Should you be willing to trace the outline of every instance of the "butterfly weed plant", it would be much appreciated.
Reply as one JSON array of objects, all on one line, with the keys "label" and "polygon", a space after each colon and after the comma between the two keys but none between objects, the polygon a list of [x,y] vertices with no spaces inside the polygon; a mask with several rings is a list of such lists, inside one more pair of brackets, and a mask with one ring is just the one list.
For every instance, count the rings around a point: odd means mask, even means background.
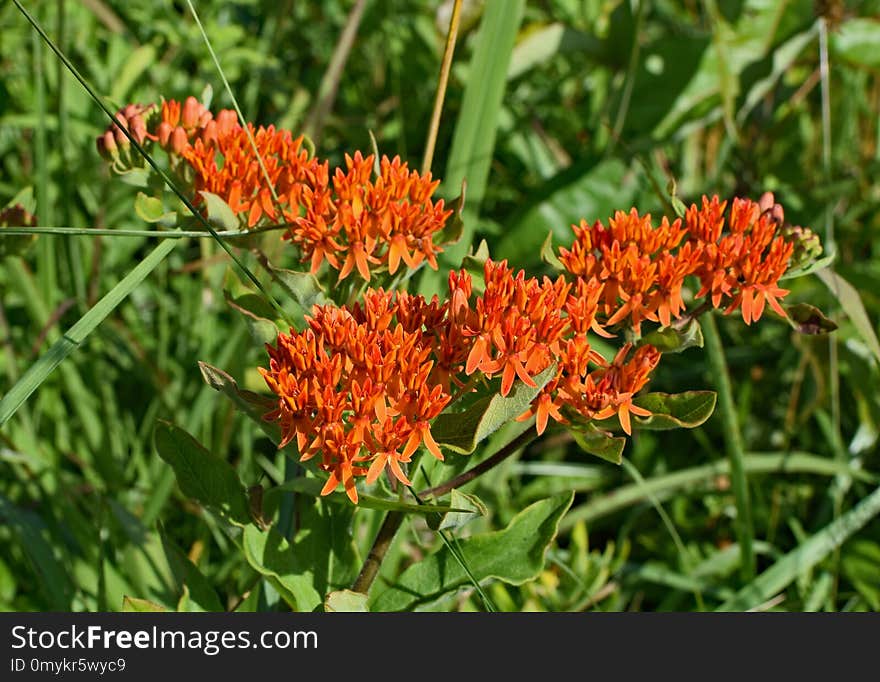
[{"label": "butterfly weed plant", "polygon": [[[303,132],[245,119],[234,109],[212,109],[210,95],[126,104],[96,141],[96,150],[119,180],[139,187],[132,212],[166,235],[211,233],[236,260],[223,281],[227,303],[245,322],[263,361],[246,375],[235,376],[213,357],[200,357],[200,371],[217,404],[234,407],[256,423],[284,456],[285,470],[273,483],[245,481],[223,452],[211,451],[175,420],[156,420],[155,453],[173,470],[182,493],[205,510],[255,577],[245,597],[259,608],[259,586],[274,592],[293,610],[408,610],[428,606],[456,592],[473,590],[488,611],[506,594],[485,587],[505,583],[519,585],[543,575],[574,495],[567,489],[517,508],[500,530],[472,531],[495,510],[475,494],[473,481],[489,479],[527,447],[561,438],[576,444],[580,456],[620,467],[628,440],[644,431],[699,428],[718,406],[723,413],[728,469],[736,506],[736,531],[744,578],[755,577],[755,549],[743,447],[738,438],[737,414],[715,316],[737,317],[746,336],[758,325],[790,325],[798,334],[826,334],[837,326],[810,304],[789,305],[787,281],[816,271],[829,261],[816,232],[787,222],[784,209],[769,190],[752,197],[705,194],[686,205],[673,191],[661,197],[666,216],[622,204],[608,215],[586,215],[570,226],[565,244],[544,241],[539,270],[494,256],[488,243],[469,243],[467,176],[458,197],[440,196],[441,179],[389,150],[345,148],[340,163],[331,163]],[[698,384],[674,393],[660,391],[654,377],[670,355],[698,347],[709,357],[714,391]],[[0,212],[0,225],[16,227],[0,244],[21,253],[30,246],[34,206],[22,196]],[[441,545],[418,562],[408,562],[394,548],[404,530],[439,537]],[[177,572],[198,574],[190,559],[172,551]],[[132,593],[126,603],[133,608],[165,608]],[[424,294],[424,273],[436,272],[438,293]],[[439,116],[449,65],[446,61],[435,113]],[[455,40],[454,28],[446,45],[449,59]],[[205,589],[200,576],[186,590]],[[450,254],[466,253],[449,267]]]}]

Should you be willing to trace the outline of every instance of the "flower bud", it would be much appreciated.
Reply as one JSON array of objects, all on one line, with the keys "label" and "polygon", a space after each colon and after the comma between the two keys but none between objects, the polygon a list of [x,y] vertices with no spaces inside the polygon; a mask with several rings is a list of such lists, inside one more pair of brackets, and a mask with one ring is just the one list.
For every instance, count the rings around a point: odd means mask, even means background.
[{"label": "flower bud", "polygon": [[171,148],[174,153],[180,155],[189,145],[189,141],[186,132],[182,127],[178,126],[173,132],[171,136]]},{"label": "flower bud", "polygon": [[222,136],[230,133],[238,123],[235,110],[225,109],[219,112],[216,117],[218,134]]},{"label": "flower bud", "polygon": [[790,261],[789,268],[802,268],[809,265],[820,257],[823,251],[822,245],[818,235],[808,228],[796,226],[787,225],[782,233],[785,241],[792,243],[794,247]]},{"label": "flower bud", "polygon": [[118,147],[115,140],[113,131],[108,130],[96,138],[96,145],[99,155],[107,161],[115,162],[118,158]]},{"label": "flower bud", "polygon": [[193,129],[197,127],[203,108],[195,97],[189,95],[184,103],[182,111],[182,124],[185,129]]},{"label": "flower bud", "polygon": [[173,129],[172,125],[166,121],[162,121],[157,128],[156,134],[159,143],[162,148],[167,148]]}]

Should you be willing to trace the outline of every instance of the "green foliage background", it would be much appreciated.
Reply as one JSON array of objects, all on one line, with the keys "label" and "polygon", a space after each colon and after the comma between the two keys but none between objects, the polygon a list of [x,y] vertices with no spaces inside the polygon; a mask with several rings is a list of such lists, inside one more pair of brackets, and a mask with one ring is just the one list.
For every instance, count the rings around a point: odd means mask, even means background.
[{"label": "green foliage background", "polygon": [[[570,242],[572,222],[607,218],[615,209],[663,212],[668,180],[686,203],[706,194],[757,196],[772,189],[791,223],[810,226],[839,253],[833,268],[855,288],[845,295],[812,276],[792,281],[789,302],[812,302],[839,322],[833,336],[802,336],[770,317],[751,327],[719,317],[745,447],[760,577],[754,582],[738,568],[733,499],[719,414],[697,429],[637,433],[625,450],[623,467],[588,456],[568,438],[541,439],[469,489],[485,502],[489,515],[456,531],[461,538],[503,528],[525,508],[556,520],[567,491],[576,493],[542,564],[502,583],[490,566],[481,575],[489,599],[501,610],[674,610],[764,608],[796,611],[880,610],[880,527],[876,497],[880,416],[876,322],[880,309],[880,185],[880,1],[829,2],[827,130],[823,131],[823,88],[818,17],[810,0],[491,0],[467,3],[433,165],[447,199],[457,196],[461,178],[467,177],[466,239],[536,274],[546,271],[539,252],[549,231],[557,245]],[[255,570],[236,545],[273,540],[229,534],[222,519],[181,494],[171,467],[155,453],[153,431],[158,419],[173,421],[233,467],[245,485],[283,483],[287,463],[261,431],[202,381],[198,360],[222,368],[250,390],[264,390],[256,369],[266,358],[243,317],[225,303],[228,263],[211,240],[183,239],[38,388],[0,431],[0,608],[11,610],[121,610],[126,596],[182,609],[285,609],[283,579]],[[332,109],[318,135],[310,118],[352,1],[198,2],[199,14],[248,120],[314,133],[320,155],[338,164],[346,152],[371,150],[370,131],[381,150],[419,167],[445,38],[437,1],[368,0]],[[12,3],[0,7],[0,206],[30,186],[40,226],[147,229],[132,208],[137,190],[110,176],[93,145],[107,118],[41,42]],[[53,1],[25,3],[91,83],[115,106],[213,91],[213,109],[232,105],[184,2]],[[142,237],[41,236],[22,254],[0,252],[0,389],[4,394],[62,334],[148,255],[156,243]],[[349,586],[379,521],[373,510],[349,510],[353,535],[340,534],[340,517],[298,497],[298,528],[281,528],[303,557],[337,557],[337,568],[319,578],[327,589]],[[716,388],[702,348],[665,356],[650,388],[666,392]],[[441,541],[423,521],[414,521],[396,541],[381,574],[389,582]],[[470,610],[485,606],[464,581],[410,602],[392,590],[378,597],[378,606]],[[442,274],[420,274],[418,289],[431,294],[443,284]],[[838,548],[824,529],[840,520],[847,540]],[[502,443],[500,436],[470,458],[487,456]],[[281,248],[275,261],[292,268],[295,261]]]}]

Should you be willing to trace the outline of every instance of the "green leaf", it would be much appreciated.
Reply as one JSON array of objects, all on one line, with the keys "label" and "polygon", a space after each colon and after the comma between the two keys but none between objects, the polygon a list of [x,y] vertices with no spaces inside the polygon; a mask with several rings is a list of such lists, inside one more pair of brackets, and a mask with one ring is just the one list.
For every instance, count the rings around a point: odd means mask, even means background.
[{"label": "green leaf", "polygon": [[[496,579],[515,585],[522,584],[534,578],[543,570],[545,552],[556,535],[559,522],[572,503],[573,493],[569,492],[533,503],[517,514],[505,529],[460,540],[457,546],[463,560],[476,580]],[[397,580],[372,600],[371,611],[407,611],[431,602],[456,589],[471,584],[470,578],[448,548],[444,548],[408,567]]]},{"label": "green leaf", "polygon": [[858,291],[845,279],[830,269],[825,269],[816,273],[817,277],[822,280],[837,299],[844,311],[850,319],[859,334],[868,346],[877,361],[880,362],[880,345],[872,323],[867,313]]},{"label": "green leaf", "polygon": [[507,73],[507,78],[512,79],[560,54],[576,52],[579,56],[589,56],[597,59],[602,56],[602,42],[592,34],[577,30],[560,22],[556,22],[532,31],[514,47]]},{"label": "green leaf", "polygon": [[126,61],[116,76],[110,94],[111,101],[120,102],[128,99],[127,95],[132,87],[143,75],[145,71],[154,66],[156,59],[156,49],[154,45],[148,43],[131,50]]},{"label": "green leaf", "polygon": [[242,536],[242,546],[246,560],[259,573],[267,578],[290,606],[297,611],[310,612],[322,603],[321,597],[315,587],[313,568],[304,562],[297,551],[274,528],[264,533],[250,523],[244,529]]},{"label": "green leaf", "polygon": [[519,380],[515,381],[509,394],[505,397],[497,394],[479,399],[463,413],[444,412],[437,417],[431,427],[431,434],[437,442],[456,452],[467,454],[472,453],[478,444],[505,424],[525,412],[532,401],[556,373],[555,363],[533,378],[536,386],[531,388]]},{"label": "green leaf", "polygon": [[877,50],[877,46],[880,42],[880,22],[875,18],[860,17],[847,20],[835,31],[831,33],[829,40],[833,53],[837,56],[856,65],[872,68],[880,68],[880,51]]},{"label": "green leaf", "polygon": [[152,613],[153,612],[167,612],[166,608],[154,602],[144,599],[136,598],[128,596],[124,596],[123,600],[122,611],[127,612]]},{"label": "green leaf", "polygon": [[305,312],[309,313],[314,305],[323,305],[329,302],[324,290],[315,276],[307,272],[301,272],[272,267],[271,271],[277,280],[282,286],[287,294],[297,302]]},{"label": "green leaf", "polygon": [[0,520],[3,526],[11,531],[19,546],[33,567],[41,588],[40,592],[44,595],[51,610],[60,611],[70,611],[72,585],[68,565],[56,557],[54,549],[45,536],[46,527],[41,517],[35,513],[21,509],[0,493]]},{"label": "green leaf", "polygon": [[483,516],[488,516],[488,510],[485,504],[476,496],[453,489],[450,495],[450,505],[454,510],[441,514],[432,515],[427,518],[427,525],[433,530],[444,530],[460,528],[476,518]]},{"label": "green leaf", "polygon": [[164,208],[161,200],[155,197],[151,197],[142,192],[138,192],[134,204],[135,213],[144,221],[150,223],[154,223],[158,222],[168,215]]},{"label": "green leaf", "polygon": [[188,598],[186,602],[186,612],[220,612],[224,610],[214,588],[197,567],[173,543],[163,531],[160,535],[164,552],[179,591],[183,594],[186,588]]},{"label": "green leaf", "polygon": [[227,303],[231,308],[242,314],[249,331],[254,340],[261,345],[273,343],[277,340],[279,329],[278,325],[274,320],[274,309],[259,295],[252,293],[248,293],[233,299],[228,293],[224,292]]},{"label": "green leaf", "polygon": [[800,333],[810,335],[824,334],[838,329],[838,325],[833,321],[829,319],[816,307],[806,303],[799,303],[794,305],[785,307],[788,317],[787,319],[791,327]]},{"label": "green leaf", "polygon": [[637,397],[633,400],[633,404],[648,410],[652,413],[652,417],[633,417],[633,423],[635,428],[647,430],[666,430],[678,428],[693,428],[704,423],[713,413],[717,397],[715,391],[689,391],[676,394],[658,393],[648,393]]},{"label": "green leaf", "polygon": [[225,372],[199,360],[198,365],[204,381],[211,388],[222,393],[229,398],[238,409],[257,423],[266,435],[276,444],[281,441],[280,428],[276,422],[267,422],[262,416],[276,407],[276,401],[268,396],[263,396],[251,391],[239,388],[235,379]]},{"label": "green leaf", "polygon": [[346,589],[329,593],[326,597],[324,603],[324,608],[325,612],[368,612],[368,596],[365,594]]},{"label": "green leaf", "polygon": [[87,312],[42,356],[27,371],[0,400],[0,427],[4,424],[62,361],[75,349],[80,346],[87,337],[147,276],[175,248],[175,240],[166,240],[161,243],[93,307]]},{"label": "green leaf", "polygon": [[149,186],[151,174],[149,169],[145,168],[136,167],[131,169],[121,170],[117,170],[120,180],[126,184],[135,187],[141,187],[145,188]]},{"label": "green leaf", "polygon": [[815,534],[800,543],[798,547],[781,558],[717,609],[717,611],[741,611],[754,608],[783,590],[796,579],[807,572],[844,543],[847,539],[860,530],[880,512],[880,488],[878,488],[846,513]]},{"label": "green leaf", "polygon": [[586,452],[618,465],[622,464],[622,455],[626,442],[626,438],[613,436],[609,433],[596,428],[592,424],[588,424],[583,428],[571,428],[570,433],[579,447]]},{"label": "green leaf", "polygon": [[160,457],[173,468],[181,489],[185,495],[196,500],[205,506],[218,510],[235,523],[247,525],[250,521],[250,517],[247,499],[244,488],[236,472],[229,463],[206,450],[199,442],[184,430],[168,422],[160,420],[155,428],[155,445]]},{"label": "green leaf", "polygon": [[459,189],[463,180],[467,181],[469,200],[463,216],[464,234],[460,242],[445,251],[443,259],[446,264],[456,267],[473,241],[474,225],[487,187],[506,82],[508,67],[525,6],[525,0],[507,0],[486,4],[476,39],[461,107],[457,119],[445,173],[444,189],[447,197]]},{"label": "green leaf", "polygon": [[701,327],[696,319],[691,319],[683,328],[667,327],[654,330],[641,338],[638,345],[650,344],[663,353],[676,353],[692,347],[703,347],[704,343]]},{"label": "green leaf", "polygon": [[546,182],[524,204],[523,208],[512,218],[493,251],[498,259],[507,258],[512,262],[524,265],[536,263],[542,244],[542,236],[551,231],[560,244],[571,245],[574,235],[571,226],[585,219],[589,222],[606,218],[616,210],[631,203],[635,195],[636,185],[627,166],[616,158],[599,162],[595,159],[586,159],[571,166]]},{"label": "green leaf", "polygon": [[240,228],[240,221],[226,201],[217,195],[203,190],[200,193],[204,200],[207,211],[207,219],[212,226],[216,229],[223,230],[234,230]]}]

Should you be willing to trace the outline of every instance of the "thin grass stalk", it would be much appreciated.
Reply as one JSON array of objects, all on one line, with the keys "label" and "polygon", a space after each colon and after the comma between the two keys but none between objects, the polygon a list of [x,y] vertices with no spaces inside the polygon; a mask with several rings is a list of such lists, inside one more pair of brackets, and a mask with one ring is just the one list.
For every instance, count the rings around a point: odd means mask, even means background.
[{"label": "thin grass stalk", "polygon": [[[36,209],[37,220],[44,225],[51,225],[53,221],[52,214],[52,207],[49,196],[50,188],[50,179],[47,140],[47,123],[48,111],[46,99],[43,46],[38,37],[33,36],[33,72],[37,123],[34,133],[34,161],[37,176]],[[57,290],[57,272],[56,255],[51,243],[37,243],[37,270],[40,286],[50,303],[54,301]]]},{"label": "thin grass stalk", "polygon": [[427,174],[431,169],[433,158],[446,91],[459,28],[462,0],[455,0],[450,20],[435,98],[424,152],[421,175]]},{"label": "thin grass stalk", "polygon": [[293,327],[293,323],[284,309],[278,302],[265,288],[256,276],[219,236],[215,229],[176,185],[167,173],[161,169],[126,127],[120,124],[114,113],[98,95],[96,91],[46,33],[40,24],[23,6],[19,0],[12,0],[15,5],[41,37],[90,96],[108,117],[113,125],[122,132],[129,142],[192,214],[207,230],[221,246],[244,275],[249,279],[284,320]]},{"label": "thin grass stalk", "polygon": [[735,526],[739,545],[741,549],[741,569],[743,577],[748,581],[754,578],[756,569],[755,556],[753,547],[754,535],[747,478],[745,470],[745,452],[723,346],[714,316],[710,313],[703,317],[702,329],[711,372],[718,392],[718,408],[721,415],[724,439],[730,465],[731,486],[734,493],[737,513]]}]

